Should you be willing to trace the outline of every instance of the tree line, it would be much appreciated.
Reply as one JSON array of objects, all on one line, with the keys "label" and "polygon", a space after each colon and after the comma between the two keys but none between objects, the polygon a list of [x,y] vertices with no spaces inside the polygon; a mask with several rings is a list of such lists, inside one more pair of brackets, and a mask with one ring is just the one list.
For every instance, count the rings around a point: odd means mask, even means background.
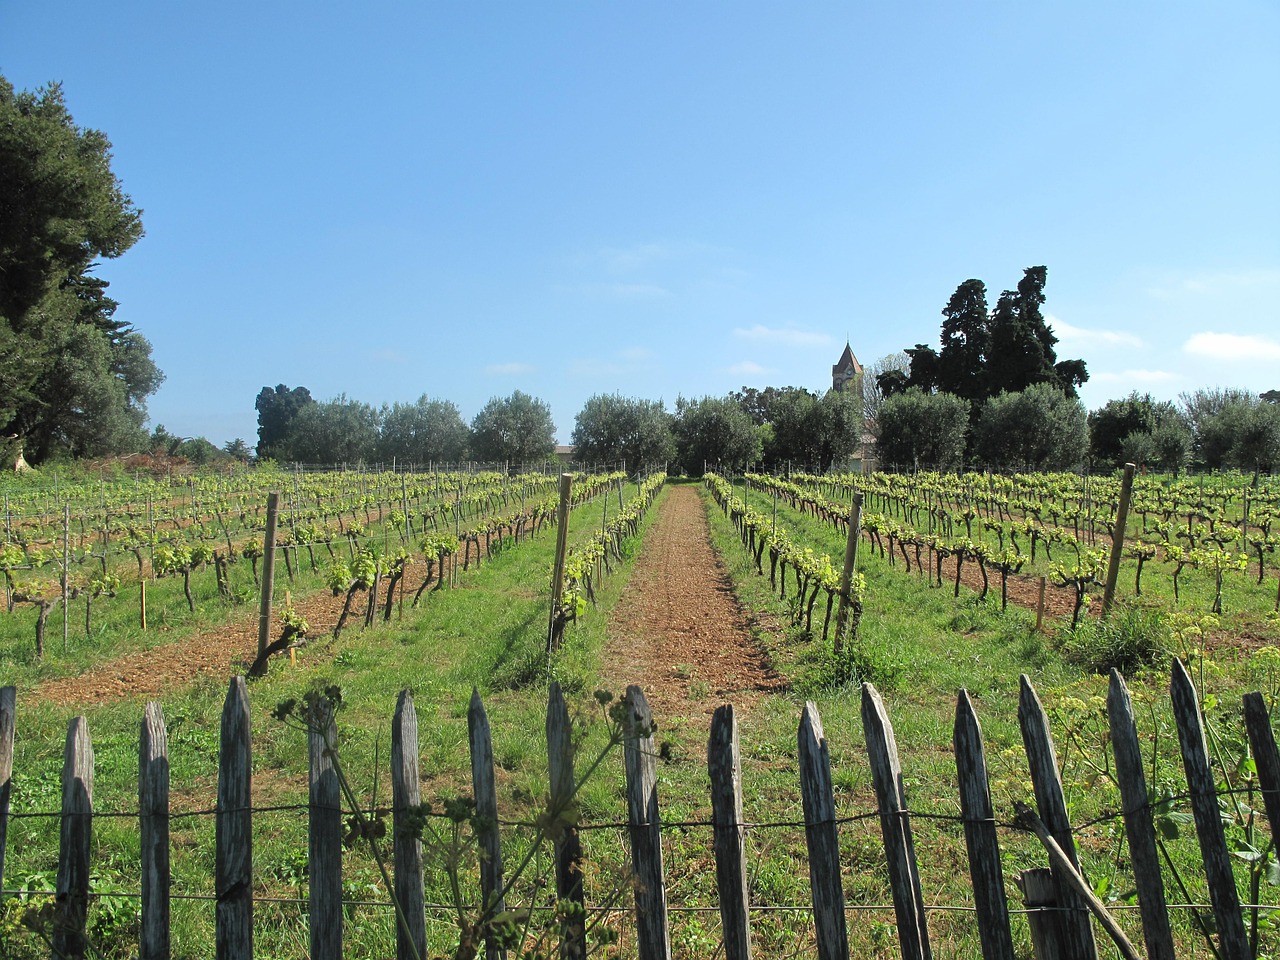
[{"label": "tree line", "polygon": [[24,453],[33,463],[55,456],[86,457],[139,448],[145,440],[146,400],[164,380],[145,337],[114,315],[119,304],[107,295],[107,282],[93,275],[98,259],[119,257],[143,236],[141,214],[110,169],[110,142],[101,131],[78,128],[69,112],[57,83],[33,92],[18,92],[0,75],[0,451],[20,462]]},{"label": "tree line", "polygon": [[1027,268],[1016,289],[1002,292],[994,309],[988,310],[985,285],[975,278],[961,283],[942,312],[939,350],[919,343],[879,370],[869,420],[881,466],[948,471],[966,467],[1011,471],[1110,469],[1127,462],[1176,473],[1189,466],[1270,473],[1280,468],[1280,390],[1256,394],[1233,388],[1208,388],[1182,394],[1177,404],[1135,392],[1088,413],[1077,397],[1077,388],[1089,379],[1083,360],[1057,360],[1056,338],[1041,312],[1047,271],[1043,265]]}]

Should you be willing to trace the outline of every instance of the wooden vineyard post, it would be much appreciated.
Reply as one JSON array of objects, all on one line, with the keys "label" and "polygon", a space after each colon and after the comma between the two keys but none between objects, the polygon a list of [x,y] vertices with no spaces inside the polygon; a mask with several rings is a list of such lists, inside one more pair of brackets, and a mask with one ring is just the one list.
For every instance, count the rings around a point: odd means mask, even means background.
[{"label": "wooden vineyard post", "polygon": [[[1024,673],[1020,678],[1021,689],[1018,715],[1040,817],[1072,866],[1079,871],[1079,862],[1069,821],[1053,742],[1046,713],[1028,677]],[[1097,951],[1087,910],[1071,883],[1058,869],[1054,869],[1058,905],[1068,911],[1062,918],[1063,954],[1071,960],[1097,960]]]},{"label": "wooden vineyard post", "polygon": [[958,694],[953,735],[962,816],[984,960],[1014,960],[1014,952],[994,815],[990,794],[981,729],[973,704],[965,689]]},{"label": "wooden vineyard post", "polygon": [[341,960],[343,927],[342,888],[342,824],[339,783],[332,753],[336,748],[337,734],[333,708],[329,700],[322,697],[317,699],[307,718],[309,758],[309,841],[308,846],[310,959],[315,960]]},{"label": "wooden vineyard post", "polygon": [[[468,728],[475,813],[485,828],[477,831],[480,859],[481,894],[483,915],[490,918],[504,912],[503,864],[498,822],[498,813],[492,741],[489,721],[477,689],[473,687],[473,691],[468,710]],[[486,955],[489,960],[501,960],[505,953],[490,934],[486,938]]]},{"label": "wooden vineyard post", "polygon": [[86,920],[90,880],[90,864],[92,840],[92,805],[94,770],[94,756],[85,717],[79,715],[70,722],[66,739],[62,780],[62,806],[59,863],[56,887],[57,904],[52,941],[54,955],[67,960],[81,960],[87,953]]},{"label": "wooden vineyard post", "polygon": [[147,629],[146,591],[146,580],[142,579],[139,584],[140,588],[140,606],[139,610],[140,622],[140,628],[144,633]]},{"label": "wooden vineyard post", "polygon": [[1175,956],[1155,831],[1149,806],[1140,742],[1137,734],[1130,693],[1119,671],[1112,669],[1107,704],[1107,710],[1116,769],[1116,780],[1120,789],[1127,838],[1149,960],[1174,960]]},{"label": "wooden vineyard post", "polygon": [[400,960],[425,960],[426,954],[422,841],[409,830],[409,822],[421,803],[418,754],[419,746],[417,718],[411,692],[406,688],[399,695],[392,725],[392,743],[391,747],[395,902],[397,914],[397,946],[396,957]]},{"label": "wooden vineyard post", "polygon": [[142,922],[139,941],[139,960],[166,960],[170,955],[170,901],[169,768],[167,734],[161,705],[152,700],[146,706],[141,724],[139,756],[139,814],[141,877],[141,906]]},{"label": "wooden vineyard post", "polygon": [[274,572],[275,542],[279,497],[279,492],[272,491],[268,493],[266,522],[263,552],[263,572],[260,603],[257,657],[263,659],[270,641],[270,626],[272,607]]},{"label": "wooden vineyard post", "polygon": [[819,960],[848,960],[849,952],[837,828],[828,748],[817,707],[811,702],[806,702],[798,733],[798,755],[813,907]]},{"label": "wooden vineyard post", "polygon": [[849,596],[856,560],[860,531],[863,497],[862,492],[855,492],[852,499],[844,560],[840,583],[834,646],[834,650],[838,654],[842,651],[850,601]]},{"label": "wooden vineyard post", "polygon": [[637,931],[638,960],[670,960],[671,955],[663,864],[652,714],[640,687],[633,685],[627,688],[625,699],[625,764]]},{"label": "wooden vineyard post", "polygon": [[252,916],[253,912],[252,863],[251,746],[249,705],[244,677],[236,676],[230,682],[221,719],[217,808],[215,819],[215,891],[217,899],[215,910],[215,947],[217,960],[253,960]]},{"label": "wooden vineyard post", "polygon": [[13,685],[0,688],[0,890],[3,890],[4,868],[12,782],[12,772],[16,711],[16,689]]},{"label": "wooden vineyard post", "polygon": [[1122,558],[1135,466],[1132,462],[1125,464],[1114,528],[1112,545],[1104,591],[1102,614],[1104,618],[1108,616],[1113,605],[1120,564]]},{"label": "wooden vineyard post", "polygon": [[737,724],[732,705],[722,705],[713,715],[708,746],[708,768],[710,776],[714,847],[725,960],[750,960],[751,950],[749,915],[749,891],[745,851],[745,830],[741,786],[740,750]]},{"label": "wooden vineyard post", "polygon": [[1220,960],[1253,960],[1245,927],[1222,822],[1215,779],[1209,760],[1198,700],[1194,686],[1181,660],[1174,659],[1170,690],[1189,794],[1217,928]]},{"label": "wooden vineyard post", "polygon": [[[567,707],[558,681],[552,681],[550,685],[546,725],[549,783],[549,812],[558,819],[569,810],[574,794],[574,771],[571,722]],[[558,901],[567,901],[580,907],[585,903],[582,873],[582,849],[576,825],[567,825],[554,842],[556,897]],[[586,952],[584,916],[574,911],[564,915],[561,921],[561,960],[585,960]]]},{"label": "wooden vineyard post", "polygon": [[876,795],[903,960],[932,960],[922,894],[900,764],[893,729],[878,691],[868,682],[862,685],[861,713]]},{"label": "wooden vineyard post", "polygon": [[553,652],[558,646],[557,618],[561,602],[562,583],[564,571],[569,511],[572,487],[572,474],[562,473],[560,477],[559,494],[559,504],[557,518],[557,540],[553,574],[551,607],[549,617],[547,653]]}]

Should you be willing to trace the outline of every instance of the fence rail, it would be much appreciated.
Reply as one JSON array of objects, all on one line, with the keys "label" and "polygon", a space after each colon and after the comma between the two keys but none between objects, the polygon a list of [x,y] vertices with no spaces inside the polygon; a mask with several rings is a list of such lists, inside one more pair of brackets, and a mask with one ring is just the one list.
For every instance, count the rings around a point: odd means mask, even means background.
[{"label": "fence rail", "polygon": [[[984,960],[1013,960],[1010,914],[1027,912],[1038,959],[1095,960],[1099,927],[1124,957],[1139,955],[1082,879],[1048,718],[1028,677],[1021,677],[1018,716],[1038,809],[1025,811],[1019,824],[1041,836],[1049,866],[1020,873],[1023,904],[1009,904],[978,716],[966,690],[958,693],[953,739],[961,815],[972,886]],[[217,958],[251,960],[254,950],[253,819],[248,694],[243,677],[230,682],[222,716],[216,822],[215,922]],[[622,702],[628,816],[623,826],[629,841],[634,938],[640,960],[671,957],[653,719],[642,691],[633,685]],[[875,795],[901,955],[908,960],[932,960],[927,907],[923,896],[910,808],[892,724],[876,689],[862,685],[862,721]],[[343,796],[332,708],[321,698],[308,716],[310,765],[309,813],[309,935],[312,960],[343,956],[342,815],[359,809],[352,795]],[[1169,688],[1213,913],[1213,953],[1224,960],[1245,960],[1253,955],[1231,865],[1196,692],[1182,662],[1175,662]],[[817,708],[809,702],[801,713],[797,738],[801,798],[817,954],[821,960],[848,960],[848,915],[841,878],[840,826],[851,818],[836,817],[828,744]],[[751,906],[746,858],[739,737],[734,707],[726,704],[712,716],[708,745],[715,879],[726,960],[752,957]],[[1156,833],[1128,690],[1120,673],[1113,671],[1107,708],[1147,958],[1174,957],[1168,902],[1156,849]],[[406,689],[398,698],[392,724],[392,831],[384,877],[396,914],[397,960],[427,957],[423,845],[409,821],[419,808],[418,731],[412,696]],[[160,704],[148,703],[140,727],[139,798],[141,917],[139,960],[170,954],[170,819],[168,741]],[[64,753],[62,812],[61,825],[53,948],[68,959],[86,956],[85,920],[91,891],[94,756],[86,720],[78,716],[69,724]],[[481,824],[483,918],[501,914],[511,870],[504,871],[490,728],[478,694],[467,712],[473,787]],[[554,836],[556,902],[578,907],[558,910],[561,957],[585,957],[587,914],[617,909],[612,902],[586,909],[579,832],[591,828],[568,818]],[[1280,815],[1280,757],[1264,697],[1253,692],[1245,697],[1243,713],[1268,820],[1273,826]],[[568,809],[575,783],[569,713],[557,684],[551,684],[546,729],[552,814]],[[13,687],[0,688],[0,891],[9,821],[17,698]],[[492,923],[472,929],[490,960],[506,955]]]}]

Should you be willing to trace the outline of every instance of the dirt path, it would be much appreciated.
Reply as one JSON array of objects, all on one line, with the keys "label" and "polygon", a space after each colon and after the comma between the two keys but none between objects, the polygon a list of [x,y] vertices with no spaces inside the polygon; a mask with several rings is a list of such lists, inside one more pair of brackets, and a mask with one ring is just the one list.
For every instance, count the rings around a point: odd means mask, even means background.
[{"label": "dirt path", "polygon": [[639,684],[656,717],[689,717],[713,712],[716,707],[729,701],[741,709],[786,686],[751,637],[749,616],[737,605],[722,563],[711,547],[706,513],[695,486],[674,484],[661,504],[659,514],[647,534],[629,583],[611,616],[608,645],[602,669],[603,683],[619,695],[630,684]]},{"label": "dirt path", "polygon": [[[81,675],[44,681],[33,692],[43,702],[70,706],[91,705],[133,698],[157,699],[168,690],[182,688],[202,677],[212,677],[224,682],[235,672],[243,672],[254,659],[257,649],[259,620],[256,604],[226,623],[176,642],[164,642],[164,634],[158,632],[156,646],[99,666]],[[322,641],[330,635],[340,615],[345,598],[323,590],[292,598],[292,606],[311,626],[310,636]],[[358,594],[346,626],[350,629],[359,629],[368,594]],[[279,637],[282,626],[278,618],[284,603],[283,589],[277,594],[270,636]],[[421,582],[420,575],[407,586],[409,600]],[[425,569],[420,565],[414,569],[420,573]]]}]

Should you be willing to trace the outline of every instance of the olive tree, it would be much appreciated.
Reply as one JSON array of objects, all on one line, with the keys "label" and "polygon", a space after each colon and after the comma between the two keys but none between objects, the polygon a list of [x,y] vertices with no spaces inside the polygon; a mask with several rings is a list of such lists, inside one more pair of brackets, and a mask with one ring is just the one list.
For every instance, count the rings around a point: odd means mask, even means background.
[{"label": "olive tree", "polygon": [[887,397],[881,406],[875,429],[877,457],[885,468],[903,468],[945,471],[957,469],[962,465],[966,444],[970,405],[965,399],[947,393],[929,393],[914,387]]},{"label": "olive tree", "polygon": [[1081,402],[1049,383],[1037,383],[1019,392],[999,394],[986,402],[975,426],[975,445],[978,456],[987,467],[1004,471],[1058,471],[1076,468],[1085,459],[1088,448],[1087,415]]},{"label": "olive tree", "polygon": [[675,458],[676,447],[671,418],[661,402],[622,397],[616,394],[601,394],[589,398],[576,417],[572,438],[575,459],[584,463],[603,462],[619,462],[633,472],[646,464],[664,464]]},{"label": "olive tree", "polygon": [[516,390],[507,398],[492,397],[472,420],[470,446],[472,456],[477,460],[518,464],[545,461],[555,450],[555,430],[550,407],[545,401]]}]

